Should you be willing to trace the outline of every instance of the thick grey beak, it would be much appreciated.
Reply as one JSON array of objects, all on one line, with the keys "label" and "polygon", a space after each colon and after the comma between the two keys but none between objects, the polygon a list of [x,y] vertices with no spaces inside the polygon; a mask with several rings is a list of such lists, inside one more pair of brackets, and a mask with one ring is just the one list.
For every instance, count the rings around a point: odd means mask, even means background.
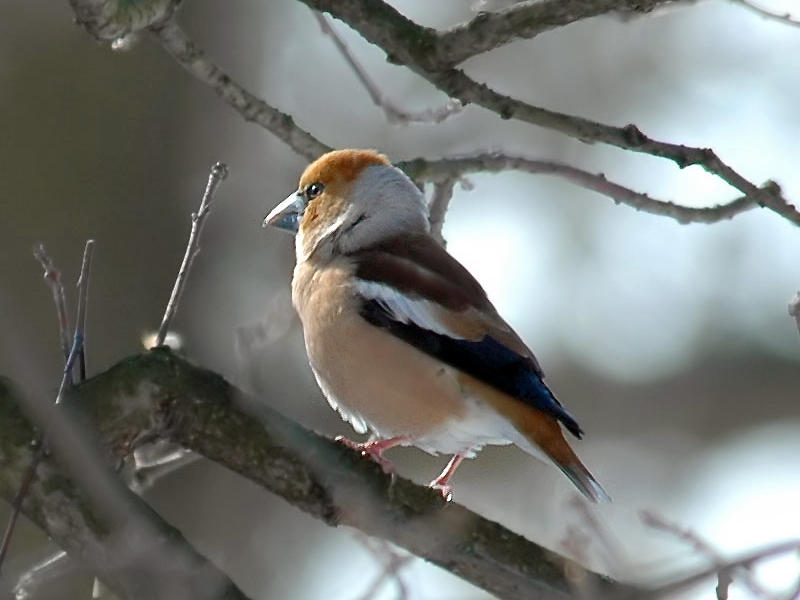
[{"label": "thick grey beak", "polygon": [[306,204],[304,199],[300,193],[293,193],[274,208],[265,218],[263,222],[263,227],[271,226],[282,229],[294,234],[298,232],[300,218],[305,210]]}]

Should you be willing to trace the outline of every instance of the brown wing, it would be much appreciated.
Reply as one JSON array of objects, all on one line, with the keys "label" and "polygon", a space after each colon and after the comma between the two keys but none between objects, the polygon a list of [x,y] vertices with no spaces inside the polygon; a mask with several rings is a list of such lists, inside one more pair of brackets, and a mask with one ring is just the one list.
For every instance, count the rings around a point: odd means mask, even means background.
[{"label": "brown wing", "polygon": [[543,372],[533,353],[507,323],[500,316],[488,298],[485,291],[470,272],[428,234],[398,236],[353,254],[356,264],[356,278],[389,285],[407,296],[428,300],[442,307],[437,316],[451,329],[467,339],[479,339],[487,335],[495,339],[528,361],[532,369],[539,377],[543,377]]}]

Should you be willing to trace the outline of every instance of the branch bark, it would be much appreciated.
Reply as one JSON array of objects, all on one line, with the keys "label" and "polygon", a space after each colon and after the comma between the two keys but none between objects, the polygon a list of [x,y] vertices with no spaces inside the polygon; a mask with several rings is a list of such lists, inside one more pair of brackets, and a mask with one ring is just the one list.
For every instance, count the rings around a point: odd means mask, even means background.
[{"label": "branch bark", "polygon": [[[720,159],[713,150],[659,141],[649,137],[633,124],[622,127],[613,126],[535,106],[499,93],[487,85],[473,80],[461,70],[441,67],[437,31],[418,25],[381,0],[355,0],[351,2],[338,2],[334,0],[299,0],[314,10],[323,11],[344,22],[360,33],[371,43],[383,49],[389,61],[404,65],[424,78],[450,97],[458,99],[464,104],[475,104],[495,113],[504,119],[515,119],[559,132],[587,143],[599,142],[622,149],[671,160],[681,168],[696,165],[715,175],[759,204],[772,210],[796,225],[800,225],[800,212],[782,197],[752,183]],[[524,30],[528,39],[536,34],[536,28],[530,27]],[[577,11],[573,20],[563,19],[562,25],[584,18]],[[617,8],[625,7],[625,0],[619,0],[614,3]],[[581,1],[567,3],[580,7]]]},{"label": "branch bark", "polygon": [[[120,458],[132,451],[130,439],[163,439],[178,443],[242,475],[331,526],[352,526],[371,536],[382,537],[504,599],[515,600],[571,596],[574,588],[564,571],[570,561],[458,505],[445,503],[435,491],[383,473],[379,466],[342,445],[308,431],[268,407],[249,398],[215,374],[192,365],[163,349],[126,359],[108,371],[87,381],[65,400],[63,409],[89,420],[87,426],[98,432],[102,444]],[[83,546],[95,547],[102,537],[102,528],[95,525],[74,485],[49,460],[24,508],[27,515],[68,551],[78,551],[81,558],[87,555]],[[0,495],[10,498],[23,466],[32,429],[14,405],[15,397],[7,391],[0,395],[0,415],[5,425],[0,431],[0,452],[16,458],[0,461]],[[588,571],[581,582],[590,591],[624,592],[632,589]],[[69,529],[53,528],[53,518],[62,515],[79,518]],[[241,410],[244,404],[258,411],[258,420]],[[91,568],[103,569],[102,560],[91,560]],[[59,484],[46,485],[47,478],[57,477]],[[173,530],[170,539],[180,536]]]},{"label": "branch bark", "polygon": [[[72,557],[92,571],[121,597],[131,600],[247,600],[245,596],[228,577],[194,549],[177,530],[166,523],[140,498],[128,490],[119,478],[97,457],[107,457],[109,452],[90,443],[89,427],[77,427],[69,417],[76,407],[74,398],[57,407],[48,399],[23,404],[37,413],[37,419],[48,431],[47,440],[54,455],[43,458],[30,483],[21,511]],[[6,380],[0,379],[0,495],[8,501],[14,496],[38,448],[31,443],[37,436],[36,430],[21,410],[22,399]]]}]

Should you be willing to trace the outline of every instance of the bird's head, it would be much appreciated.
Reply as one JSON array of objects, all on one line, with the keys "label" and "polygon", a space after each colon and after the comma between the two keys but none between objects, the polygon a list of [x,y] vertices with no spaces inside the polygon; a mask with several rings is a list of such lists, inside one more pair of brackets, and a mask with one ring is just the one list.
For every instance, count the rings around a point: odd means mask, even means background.
[{"label": "bird's head", "polygon": [[296,248],[299,260],[305,260],[313,254],[326,256],[352,252],[402,233],[421,233],[429,230],[427,205],[421,192],[403,172],[391,165],[385,156],[369,150],[340,150],[327,153],[308,166],[301,177],[298,189],[271,211],[264,220],[264,226],[270,225],[297,234]]}]

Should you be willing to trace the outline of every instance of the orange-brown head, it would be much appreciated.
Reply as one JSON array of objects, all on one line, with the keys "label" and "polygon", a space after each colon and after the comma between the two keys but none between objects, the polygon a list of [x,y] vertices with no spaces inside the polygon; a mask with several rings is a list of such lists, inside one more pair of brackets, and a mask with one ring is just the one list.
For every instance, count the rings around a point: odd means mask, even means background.
[{"label": "orange-brown head", "polygon": [[324,254],[353,251],[390,236],[408,232],[428,231],[427,208],[422,194],[404,173],[391,165],[386,157],[372,150],[335,150],[322,156],[307,167],[300,179],[298,190],[273,209],[264,221],[264,225],[271,225],[297,234],[297,246],[298,260],[304,260],[325,249]]}]

